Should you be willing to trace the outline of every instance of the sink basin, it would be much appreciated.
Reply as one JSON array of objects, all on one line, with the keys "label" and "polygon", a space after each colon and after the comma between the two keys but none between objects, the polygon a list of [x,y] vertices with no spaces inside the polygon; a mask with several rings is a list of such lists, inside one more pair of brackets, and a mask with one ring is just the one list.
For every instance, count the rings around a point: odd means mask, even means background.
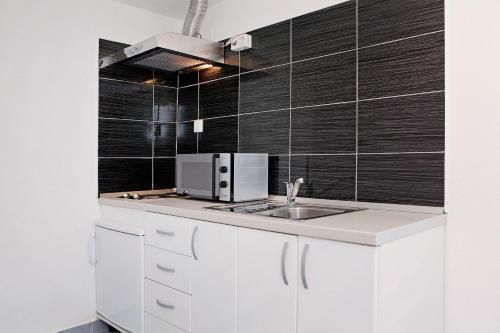
[{"label": "sink basin", "polygon": [[352,208],[328,206],[297,204],[290,207],[285,204],[276,202],[255,202],[249,203],[232,205],[216,206],[207,208],[218,210],[238,213],[255,214],[264,216],[289,219],[299,221],[334,215],[343,214],[361,210],[358,208]]},{"label": "sink basin", "polygon": [[291,207],[286,207],[275,209],[256,212],[254,213],[257,214],[272,217],[285,218],[295,220],[304,220],[328,216],[342,214],[358,210],[356,209],[347,209],[323,207],[297,206]]}]

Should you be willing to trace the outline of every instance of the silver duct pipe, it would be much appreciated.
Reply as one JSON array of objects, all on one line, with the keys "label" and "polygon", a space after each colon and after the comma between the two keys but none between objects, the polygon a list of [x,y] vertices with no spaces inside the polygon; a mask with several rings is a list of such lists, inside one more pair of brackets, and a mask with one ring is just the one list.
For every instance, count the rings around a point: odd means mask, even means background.
[{"label": "silver duct pipe", "polygon": [[188,36],[202,38],[199,32],[208,6],[208,0],[191,0],[190,5],[184,24],[182,33]]}]

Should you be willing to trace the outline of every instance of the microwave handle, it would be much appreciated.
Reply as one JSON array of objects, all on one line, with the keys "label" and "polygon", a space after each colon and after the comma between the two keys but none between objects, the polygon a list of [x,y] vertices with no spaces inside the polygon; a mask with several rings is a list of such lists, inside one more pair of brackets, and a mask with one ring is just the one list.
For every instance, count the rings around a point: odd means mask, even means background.
[{"label": "microwave handle", "polygon": [[216,192],[219,186],[218,175],[219,177],[219,171],[217,165],[218,165],[217,161],[221,158],[219,154],[213,154],[212,157],[212,199],[216,201],[219,197],[215,194],[219,192],[218,191]]}]

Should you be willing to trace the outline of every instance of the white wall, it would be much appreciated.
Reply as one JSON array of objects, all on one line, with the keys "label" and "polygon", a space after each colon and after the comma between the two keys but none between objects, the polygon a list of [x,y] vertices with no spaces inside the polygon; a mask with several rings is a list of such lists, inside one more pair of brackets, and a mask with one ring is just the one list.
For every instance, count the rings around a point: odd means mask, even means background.
[{"label": "white wall", "polygon": [[496,0],[447,0],[447,81],[448,177],[448,199],[449,221],[447,229],[447,333],[500,333],[500,129],[500,85],[499,81],[500,75],[500,2]]},{"label": "white wall", "polygon": [[[447,120],[447,196],[449,216],[447,230],[447,286],[446,319],[447,333],[500,333],[500,113],[500,45],[498,36],[500,32],[500,2],[496,0],[471,1],[467,0],[446,0],[447,76],[446,80],[447,98],[446,114]],[[202,30],[204,37],[218,40],[325,7],[343,1],[307,0],[254,0],[225,0],[220,3],[210,7]]]},{"label": "white wall", "polygon": [[66,0],[0,0],[0,39],[2,46],[0,54],[0,150],[1,154],[0,181],[0,331],[12,333],[46,333],[74,326],[92,320],[95,316],[93,268],[88,264],[88,238],[93,221],[97,216],[97,133],[98,87],[97,54],[99,37],[131,43],[164,31],[178,31],[181,23],[147,12],[107,0],[70,1]]},{"label": "white wall", "polygon": [[201,32],[204,39],[220,40],[258,28],[275,23],[297,16],[327,7],[339,3],[347,1],[345,0],[224,0],[208,7],[207,15],[202,26]]}]

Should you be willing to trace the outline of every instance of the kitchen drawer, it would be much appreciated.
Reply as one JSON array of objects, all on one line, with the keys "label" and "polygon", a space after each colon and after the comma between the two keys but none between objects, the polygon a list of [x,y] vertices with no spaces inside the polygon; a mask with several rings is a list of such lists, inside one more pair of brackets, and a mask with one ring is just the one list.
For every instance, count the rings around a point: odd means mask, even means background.
[{"label": "kitchen drawer", "polygon": [[155,281],[173,288],[191,294],[191,289],[190,285],[191,277],[190,257],[149,246],[145,246],[145,276],[151,280]]},{"label": "kitchen drawer", "polygon": [[175,326],[187,331],[191,331],[191,296],[173,289],[147,279],[145,281],[145,311],[157,317],[170,323]]},{"label": "kitchen drawer", "polygon": [[191,256],[190,244],[191,226],[191,220],[189,219],[162,214],[148,213],[145,228],[146,232],[145,237],[145,242],[146,244],[170,251]]},{"label": "kitchen drawer", "polygon": [[145,333],[186,333],[186,332],[160,319],[148,313],[145,313]]}]

